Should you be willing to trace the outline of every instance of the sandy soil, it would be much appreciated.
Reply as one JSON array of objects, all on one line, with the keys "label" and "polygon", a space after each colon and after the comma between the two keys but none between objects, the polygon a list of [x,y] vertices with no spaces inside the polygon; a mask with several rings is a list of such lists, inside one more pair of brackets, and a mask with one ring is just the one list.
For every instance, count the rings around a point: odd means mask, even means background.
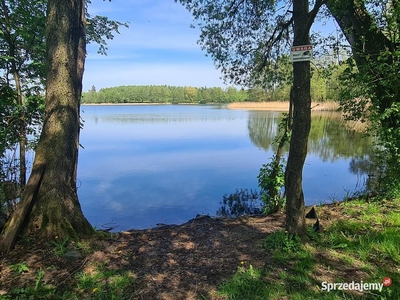
[{"label": "sandy soil", "polygon": [[[283,111],[288,111],[289,107],[289,102],[237,102],[233,103],[229,103],[226,108],[233,109],[256,110],[260,110]],[[312,107],[311,105],[313,111],[330,111],[335,110],[339,107],[337,103],[333,102],[312,102]]]}]

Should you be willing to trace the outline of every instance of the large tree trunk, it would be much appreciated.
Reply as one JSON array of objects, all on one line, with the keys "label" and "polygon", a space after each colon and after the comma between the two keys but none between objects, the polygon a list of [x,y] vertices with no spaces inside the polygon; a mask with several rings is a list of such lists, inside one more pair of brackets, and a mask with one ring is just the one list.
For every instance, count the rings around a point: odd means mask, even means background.
[{"label": "large tree trunk", "polygon": [[[393,99],[397,99],[400,94],[400,90],[398,86],[388,86],[384,79],[388,75],[384,73],[385,69],[379,71],[375,66],[371,67],[371,63],[383,64],[383,59],[390,66],[394,63],[391,56],[385,57],[379,54],[387,51],[393,53],[399,45],[396,45],[397,40],[392,41],[385,35],[383,31],[379,29],[375,21],[370,15],[363,1],[351,0],[345,1],[330,0],[326,4],[345,36],[351,47],[354,59],[360,71],[369,74],[374,82],[375,86],[375,98],[379,100],[379,109],[381,114],[392,105]],[[397,126],[397,123],[387,125],[392,125]],[[387,95],[397,95],[394,97]]]},{"label": "large tree trunk", "polygon": [[[304,196],[302,185],[302,176],[303,168],[307,152],[307,146],[309,133],[311,126],[311,107],[310,84],[310,61],[304,62],[295,62],[293,65],[293,87],[292,91],[293,101],[293,116],[292,133],[290,143],[290,147],[285,176],[286,206],[286,230],[291,234],[298,235],[301,237],[306,237],[305,210]],[[294,0],[293,5],[294,33],[294,46],[302,45],[306,45],[310,43],[309,34],[309,9],[307,0]]]},{"label": "large tree trunk", "polygon": [[[350,45],[357,65],[361,66],[365,64],[368,59],[377,59],[379,53],[383,50],[391,51],[395,49],[395,45],[391,42],[379,28],[369,13],[363,1],[353,0],[342,1],[334,0],[329,0],[326,4],[342,31]],[[366,54],[372,55],[368,57]]]},{"label": "large tree trunk", "polygon": [[47,66],[45,118],[42,132],[35,156],[35,164],[45,164],[46,168],[29,218],[28,233],[40,228],[43,237],[50,239],[56,236],[75,238],[93,233],[93,229],[82,213],[77,195],[76,184],[80,123],[80,103],[84,62],[85,43],[84,18],[84,0],[49,0],[47,14],[46,42],[47,48]]},{"label": "large tree trunk", "polygon": [[[77,196],[76,182],[80,123],[80,101],[82,89],[82,80],[85,56],[84,5],[84,0],[48,0],[46,42],[47,50],[47,71],[45,117],[42,131],[36,151],[34,166],[45,165],[44,171],[23,227],[25,234],[35,233],[47,240],[55,237],[76,239],[80,237],[89,235],[93,232],[93,228],[83,215]],[[15,213],[19,214],[19,207]]]},{"label": "large tree trunk", "polygon": [[399,145],[393,145],[393,141],[398,141],[400,137],[398,129],[400,123],[397,109],[391,110],[392,106],[398,104],[400,100],[400,87],[397,83],[396,75],[399,71],[398,62],[398,52],[400,48],[398,40],[400,21],[397,11],[400,11],[400,7],[399,1],[391,1],[386,4],[391,6],[392,20],[388,21],[390,25],[383,30],[378,26],[377,22],[367,8],[364,1],[354,0],[345,1],[329,0],[326,4],[332,14],[339,25],[351,47],[354,59],[360,73],[365,75],[365,80],[369,82],[372,90],[370,98],[372,106],[369,110],[379,116],[380,124],[380,129],[385,132],[379,136],[389,147],[391,154],[390,160],[396,165],[400,154]]}]

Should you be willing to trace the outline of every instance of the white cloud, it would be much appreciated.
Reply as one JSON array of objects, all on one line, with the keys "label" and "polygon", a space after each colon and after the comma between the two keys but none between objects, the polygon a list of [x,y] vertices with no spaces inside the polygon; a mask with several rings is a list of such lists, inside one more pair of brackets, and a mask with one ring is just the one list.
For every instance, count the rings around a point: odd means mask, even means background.
[{"label": "white cloud", "polygon": [[189,28],[192,18],[189,12],[178,3],[162,0],[115,0],[110,3],[97,0],[93,0],[89,10],[93,14],[98,14],[107,16],[111,19],[130,23],[128,28],[121,28],[121,35],[116,34],[114,40],[107,41],[109,50],[107,57],[97,54],[97,45],[89,45],[84,78],[84,92],[94,85],[98,89],[105,87],[124,85],[159,85],[224,87],[220,72],[216,70],[211,58],[206,57],[197,42],[199,38],[199,31]]},{"label": "white cloud", "polygon": [[[179,27],[161,27],[151,24],[146,25],[141,25],[137,27],[123,28],[120,30],[121,34],[115,36],[113,40],[107,41],[109,48],[109,54],[116,52],[141,51],[150,49],[167,50],[192,51],[201,52],[200,45],[197,44],[199,34],[194,30],[189,29],[183,30],[179,30]],[[94,44],[87,47],[90,49],[98,47]]]},{"label": "white cloud", "polygon": [[143,18],[149,20],[156,21],[164,23],[173,24],[182,24],[186,26],[192,22],[192,17],[190,13],[180,4],[173,1],[167,1],[151,1],[142,11]]}]

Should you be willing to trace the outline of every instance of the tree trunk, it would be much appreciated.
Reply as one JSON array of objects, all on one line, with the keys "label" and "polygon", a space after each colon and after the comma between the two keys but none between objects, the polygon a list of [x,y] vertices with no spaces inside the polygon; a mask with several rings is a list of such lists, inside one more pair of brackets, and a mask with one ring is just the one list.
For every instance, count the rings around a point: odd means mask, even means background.
[{"label": "tree trunk", "polygon": [[[370,67],[371,63],[381,64],[385,63],[391,67],[393,63],[393,57],[389,55],[385,57],[379,54],[386,52],[393,53],[398,50],[398,44],[396,39],[393,41],[389,39],[381,29],[379,29],[374,19],[373,19],[365,6],[364,2],[351,0],[344,3],[334,0],[330,0],[326,4],[344,34],[352,49],[354,59],[359,69],[369,74],[374,82],[374,89],[375,97],[379,102],[379,113],[384,113],[387,108],[390,108],[394,101],[398,101],[400,94],[400,90],[398,85],[388,85],[385,79],[389,75],[385,73],[388,68],[380,70],[375,67]],[[398,124],[397,117],[392,118],[387,118],[387,124],[383,123],[383,126],[389,128],[397,128]],[[395,0],[392,5],[398,5]]]},{"label": "tree trunk", "polygon": [[[25,112],[22,118],[22,122],[19,134],[19,160],[20,158],[19,165],[19,190],[21,191],[24,187],[26,183],[26,146],[27,140],[26,133],[26,129]],[[21,84],[20,77],[15,65],[15,61],[12,64],[12,70],[17,92],[17,104],[21,109],[23,106],[23,97]]]},{"label": "tree trunk", "polygon": [[[351,47],[354,59],[357,65],[358,71],[364,75],[364,80],[368,83],[371,90],[369,98],[372,105],[368,110],[369,115],[373,122],[381,144],[386,148],[389,154],[385,158],[387,165],[397,166],[400,155],[399,145],[400,133],[398,129],[400,125],[399,114],[397,108],[392,108],[399,105],[400,93],[400,87],[398,83],[398,76],[394,75],[399,73],[399,55],[400,45],[398,41],[400,23],[399,16],[400,6],[399,1],[390,1],[387,3],[390,14],[387,20],[388,24],[383,30],[377,23],[378,22],[369,10],[364,1],[353,0],[344,2],[335,0],[331,0],[327,2],[327,6],[339,25]],[[390,173],[390,166],[385,172],[386,174]],[[398,177],[398,173],[390,176]]]},{"label": "tree trunk", "polygon": [[76,184],[80,123],[80,103],[85,55],[84,0],[49,0],[47,11],[46,43],[47,67],[45,114],[42,132],[37,148],[33,168],[37,165],[46,165],[45,170],[23,227],[25,234],[34,233],[47,240],[55,239],[55,237],[76,239],[93,233],[93,229],[82,213],[77,194]]},{"label": "tree trunk", "polygon": [[[286,206],[286,230],[291,234],[298,235],[301,237],[306,237],[305,210],[304,196],[302,185],[302,176],[303,168],[307,152],[307,146],[308,138],[311,126],[311,107],[310,84],[310,61],[298,62],[293,63],[293,116],[292,133],[290,143],[290,147],[285,176]],[[310,28],[308,23],[309,15],[308,0],[294,0],[293,5],[294,35],[294,46],[302,45],[306,45],[310,44],[309,33]]]}]

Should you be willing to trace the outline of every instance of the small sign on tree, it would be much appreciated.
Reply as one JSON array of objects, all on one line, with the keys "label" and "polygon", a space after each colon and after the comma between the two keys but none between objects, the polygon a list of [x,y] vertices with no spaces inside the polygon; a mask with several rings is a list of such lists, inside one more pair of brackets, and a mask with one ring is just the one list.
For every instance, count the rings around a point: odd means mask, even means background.
[{"label": "small sign on tree", "polygon": [[295,46],[291,47],[291,58],[292,62],[310,61],[312,58],[312,45],[303,45],[299,46]]}]

